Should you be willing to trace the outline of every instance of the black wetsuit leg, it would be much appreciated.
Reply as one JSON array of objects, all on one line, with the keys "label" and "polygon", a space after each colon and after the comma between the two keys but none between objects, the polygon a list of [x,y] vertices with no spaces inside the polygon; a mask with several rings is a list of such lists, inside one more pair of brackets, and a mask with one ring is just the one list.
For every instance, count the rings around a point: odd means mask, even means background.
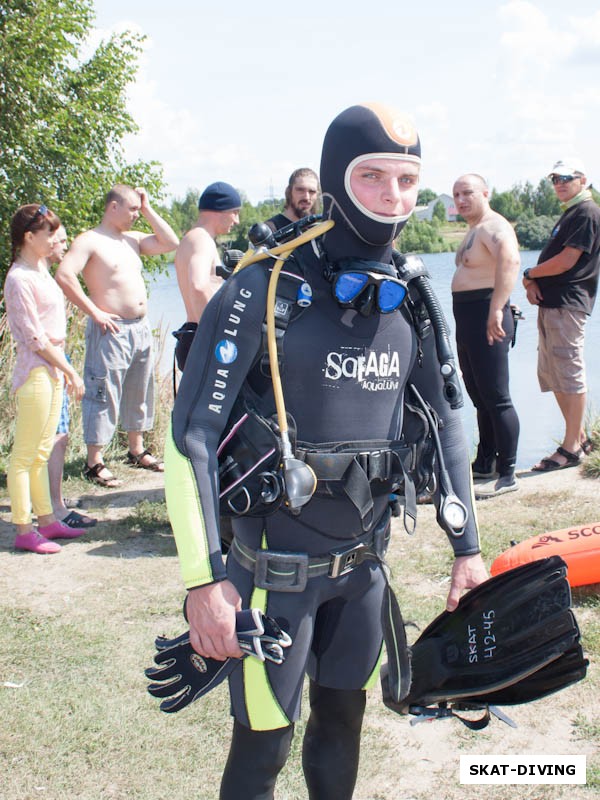
[{"label": "black wetsuit leg", "polygon": [[[509,304],[503,309],[503,325],[506,335],[503,341],[488,345],[486,335],[486,327],[489,310],[489,298],[477,299],[479,292],[460,292],[453,295],[453,308],[456,325],[456,339],[459,361],[466,389],[476,409],[479,432],[478,460],[488,461],[497,455],[497,470],[501,476],[514,473],[519,435],[519,420],[510,396],[508,357],[514,324]],[[464,300],[470,294],[474,299]]]},{"label": "black wetsuit leg", "polygon": [[287,759],[293,737],[294,725],[270,731],[254,731],[234,720],[233,734],[228,758],[222,780],[219,798],[223,800],[272,800],[277,778]]},{"label": "black wetsuit leg", "polygon": [[303,768],[308,789],[309,800],[351,800],[356,781],[359,761],[361,728],[366,702],[366,692],[362,690],[338,690],[320,686],[311,681],[309,694],[311,710],[303,743]]}]

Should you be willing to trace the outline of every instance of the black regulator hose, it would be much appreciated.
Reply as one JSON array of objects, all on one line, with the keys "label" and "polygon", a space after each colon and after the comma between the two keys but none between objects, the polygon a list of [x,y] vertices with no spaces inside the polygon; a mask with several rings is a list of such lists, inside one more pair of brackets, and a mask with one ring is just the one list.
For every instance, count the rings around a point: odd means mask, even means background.
[{"label": "black regulator hose", "polygon": [[416,287],[428,313],[433,331],[440,370],[444,383],[443,392],[446,400],[452,409],[457,409],[463,407],[463,398],[446,320],[438,299],[430,284],[429,275],[423,261],[417,256],[405,256],[397,251],[393,251],[393,259],[400,278]]}]

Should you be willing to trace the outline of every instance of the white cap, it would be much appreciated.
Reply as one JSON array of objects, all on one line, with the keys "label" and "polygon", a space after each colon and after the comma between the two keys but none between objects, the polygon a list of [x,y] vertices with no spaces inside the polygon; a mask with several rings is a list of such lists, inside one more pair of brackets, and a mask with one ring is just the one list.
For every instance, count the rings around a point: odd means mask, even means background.
[{"label": "white cap", "polygon": [[558,160],[554,165],[549,175],[560,175],[564,176],[569,175],[586,175],[586,171],[583,163],[581,159],[574,157],[567,158]]}]

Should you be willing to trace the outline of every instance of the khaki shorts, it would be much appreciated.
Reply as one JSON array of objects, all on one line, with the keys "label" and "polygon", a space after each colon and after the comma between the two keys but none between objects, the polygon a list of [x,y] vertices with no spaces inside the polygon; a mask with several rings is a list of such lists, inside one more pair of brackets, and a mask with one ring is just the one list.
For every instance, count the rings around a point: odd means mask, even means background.
[{"label": "khaki shorts", "polygon": [[568,394],[581,394],[587,391],[584,357],[584,334],[587,317],[586,313],[563,308],[547,308],[539,307],[538,312],[538,380],[542,392],[550,391]]}]

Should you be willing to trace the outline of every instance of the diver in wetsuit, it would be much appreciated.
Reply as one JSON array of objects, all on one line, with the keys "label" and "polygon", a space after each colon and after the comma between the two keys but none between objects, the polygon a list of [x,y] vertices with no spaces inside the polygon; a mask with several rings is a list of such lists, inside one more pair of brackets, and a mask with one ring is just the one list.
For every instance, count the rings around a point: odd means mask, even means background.
[{"label": "diver in wetsuit", "polygon": [[[167,501],[186,589],[191,646],[204,656],[220,659],[242,656],[235,634],[235,610],[257,606],[280,622],[294,641],[281,665],[244,658],[229,678],[234,727],[230,752],[221,784],[221,800],[267,800],[273,796],[276,779],[288,756],[306,673],[310,679],[310,712],[303,745],[303,764],[310,800],[350,800],[356,780],[366,691],[377,677],[383,639],[381,608],[387,581],[381,564],[390,530],[389,500],[394,460],[393,445],[381,446],[401,439],[405,387],[410,379],[443,420],[440,432],[448,473],[469,514],[463,534],[450,540],[456,556],[447,607],[454,609],[462,591],[486,580],[471,501],[469,459],[458,412],[451,411],[443,396],[441,379],[430,336],[418,346],[414,325],[405,314],[387,307],[384,282],[393,291],[392,245],[416,202],[420,164],[420,141],[408,119],[383,106],[349,107],[332,122],[324,140],[321,169],[325,216],[336,224],[325,236],[298,249],[285,269],[298,269],[312,290],[312,305],[295,309],[283,340],[282,379],[287,408],[295,423],[298,452],[303,451],[308,462],[343,445],[356,444],[351,472],[368,494],[356,493],[353,481],[319,479],[315,494],[297,515],[284,507],[267,517],[243,517],[234,520],[235,539],[224,567],[219,540],[219,493],[217,447],[238,394],[244,384],[265,397],[265,380],[259,366],[268,272],[263,261],[234,273],[207,307],[200,323],[203,335],[195,337],[176,401],[165,454]],[[365,287],[352,302],[345,302],[339,290],[346,273],[364,278]],[[265,404],[273,403],[267,387]]]}]

